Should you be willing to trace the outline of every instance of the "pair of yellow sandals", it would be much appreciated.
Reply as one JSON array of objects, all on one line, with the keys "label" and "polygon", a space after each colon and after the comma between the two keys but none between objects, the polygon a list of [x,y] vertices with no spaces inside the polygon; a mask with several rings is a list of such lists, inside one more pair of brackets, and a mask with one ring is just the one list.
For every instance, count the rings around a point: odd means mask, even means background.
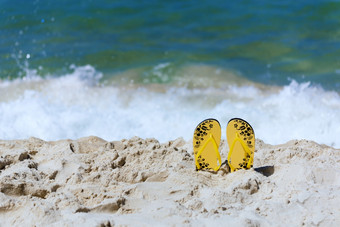
[{"label": "pair of yellow sandals", "polygon": [[209,170],[218,171],[223,163],[227,164],[229,166],[231,173],[239,169],[248,169],[253,167],[253,162],[255,147],[255,138],[254,131],[250,124],[244,120],[239,118],[233,118],[228,123],[226,132],[227,134],[227,139],[229,146],[229,153],[226,162],[222,163],[219,151],[219,146],[221,138],[221,127],[219,122],[215,119],[207,119],[201,122],[196,128],[194,133],[193,142],[196,170]]}]

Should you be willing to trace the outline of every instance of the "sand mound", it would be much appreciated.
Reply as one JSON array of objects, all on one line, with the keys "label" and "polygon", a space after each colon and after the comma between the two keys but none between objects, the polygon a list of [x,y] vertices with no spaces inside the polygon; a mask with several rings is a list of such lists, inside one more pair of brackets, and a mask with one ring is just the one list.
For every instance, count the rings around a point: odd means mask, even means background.
[{"label": "sand mound", "polygon": [[[137,137],[127,140],[109,142],[97,137],[89,137],[76,140],[48,142],[35,138],[13,141],[0,141],[0,226],[20,226],[24,225],[57,226],[167,225],[197,225],[201,226],[218,224],[244,226],[286,226],[290,225],[325,226],[339,226],[340,219],[340,151],[311,141],[291,141],[285,144],[276,146],[268,145],[257,139],[254,165],[255,169],[238,171],[230,174],[224,167],[217,173],[195,171],[191,143],[180,139],[161,144],[155,139],[141,139]],[[222,141],[222,159],[227,157],[227,145]]]}]

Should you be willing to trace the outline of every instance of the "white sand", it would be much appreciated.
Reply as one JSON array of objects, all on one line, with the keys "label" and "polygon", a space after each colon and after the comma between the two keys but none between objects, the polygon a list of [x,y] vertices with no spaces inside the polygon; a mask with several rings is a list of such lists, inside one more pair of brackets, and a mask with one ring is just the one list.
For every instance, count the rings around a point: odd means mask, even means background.
[{"label": "white sand", "polygon": [[[254,170],[242,170],[229,174],[224,167],[217,173],[195,171],[191,143],[180,139],[161,144],[155,139],[144,140],[137,138],[113,142],[107,142],[95,136],[76,140],[67,140],[52,142],[47,142],[34,138],[28,140],[0,141],[0,226],[111,226],[115,225],[144,226],[154,225],[203,226],[340,226],[340,150],[317,144],[311,141],[291,141],[283,145],[271,146],[257,139],[254,167],[274,166],[274,168],[264,168],[266,176]],[[226,158],[228,149],[226,142],[222,141],[221,147],[222,159]]]}]

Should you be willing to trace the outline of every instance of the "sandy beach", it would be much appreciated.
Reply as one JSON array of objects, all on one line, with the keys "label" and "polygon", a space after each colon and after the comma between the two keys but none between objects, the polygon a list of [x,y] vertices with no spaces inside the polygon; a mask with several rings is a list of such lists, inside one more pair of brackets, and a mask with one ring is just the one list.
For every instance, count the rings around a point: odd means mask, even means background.
[{"label": "sandy beach", "polygon": [[[329,0],[307,1],[184,1],[180,0],[164,1],[50,0],[36,1],[0,0],[0,227],[100,227],[123,226],[264,227],[287,227],[303,226],[340,227],[340,1]],[[224,164],[229,156],[230,169],[247,168],[233,172]],[[203,169],[213,169],[218,171],[196,171],[196,167]]]},{"label": "sandy beach", "polygon": [[[225,167],[216,173],[204,171],[195,171],[191,141],[186,141],[180,138],[160,144],[156,139],[143,139],[136,137],[124,140],[110,142],[94,136],[76,140],[44,141],[37,138],[22,140],[0,141],[0,226],[169,226],[211,226],[222,225],[245,226],[340,226],[340,150],[305,140],[295,140],[279,145],[270,145],[256,139],[256,149],[253,169],[229,173]],[[222,159],[226,159],[228,148],[226,141],[222,139],[220,149]]]}]

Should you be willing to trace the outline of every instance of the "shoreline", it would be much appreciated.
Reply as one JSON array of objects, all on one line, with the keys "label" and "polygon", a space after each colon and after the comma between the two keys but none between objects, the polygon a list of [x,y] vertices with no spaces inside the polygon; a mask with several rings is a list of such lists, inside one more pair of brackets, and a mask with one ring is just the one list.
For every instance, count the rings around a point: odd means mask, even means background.
[{"label": "shoreline", "polygon": [[[278,145],[265,144],[262,140],[257,139],[254,161],[254,169],[237,171],[229,174],[224,167],[216,173],[204,171],[195,172],[191,141],[186,141],[181,138],[160,144],[156,139],[142,139],[137,137],[110,142],[94,136],[74,140],[44,141],[33,137],[26,140],[0,140],[0,226],[39,225],[66,226],[80,225],[85,226],[142,225],[194,225],[233,224],[239,226],[305,225],[336,226],[340,224],[340,215],[338,205],[340,201],[340,150],[308,140],[294,140]],[[222,159],[226,160],[228,148],[225,140],[221,141],[220,151]],[[269,166],[274,167],[268,175],[255,170]]]}]

